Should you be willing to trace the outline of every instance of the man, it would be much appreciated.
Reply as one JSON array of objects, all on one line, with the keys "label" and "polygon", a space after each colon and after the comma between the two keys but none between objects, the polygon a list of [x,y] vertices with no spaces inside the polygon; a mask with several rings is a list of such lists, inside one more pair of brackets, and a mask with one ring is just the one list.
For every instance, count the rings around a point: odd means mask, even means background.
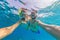
[{"label": "man", "polygon": [[37,11],[33,9],[32,10],[31,15],[30,15],[33,21],[34,20],[35,20],[37,16]]},{"label": "man", "polygon": [[27,22],[28,26],[27,29],[29,29],[33,31],[34,32],[40,33],[38,27],[39,29],[38,24],[36,21],[37,13],[36,9],[35,11],[33,8],[30,16],[32,18]]}]

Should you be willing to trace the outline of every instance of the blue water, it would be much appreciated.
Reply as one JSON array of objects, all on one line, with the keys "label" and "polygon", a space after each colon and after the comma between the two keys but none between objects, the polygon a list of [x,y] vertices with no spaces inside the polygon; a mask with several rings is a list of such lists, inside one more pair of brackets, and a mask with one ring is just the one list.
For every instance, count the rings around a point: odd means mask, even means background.
[{"label": "blue water", "polygon": [[60,25],[60,20],[59,22],[60,18],[60,1],[57,1],[55,2],[50,6],[47,7],[40,10],[39,9],[39,13],[51,13],[52,11],[53,15],[54,16],[49,16],[44,18],[40,18],[40,20],[48,24],[51,24]]},{"label": "blue water", "polygon": [[[49,34],[47,31],[44,30],[43,28],[41,28],[41,26],[37,26],[37,27],[40,27],[39,30],[40,30],[40,33],[36,33],[31,31],[31,30],[27,30],[24,28],[27,26],[26,24],[19,25],[14,31],[14,32],[11,33],[10,35],[7,36],[8,36],[2,39],[2,40],[56,40],[56,38],[54,38],[53,36]],[[12,10],[17,10],[15,8],[11,8],[7,6],[8,4],[7,2],[5,2],[6,4],[4,4],[5,6],[4,7],[5,7],[5,9],[4,8],[2,8],[1,4],[0,4],[0,28],[3,28],[12,25],[15,23],[19,20],[19,16],[17,14],[13,14]],[[43,21],[43,22],[48,24],[60,25],[60,4],[59,4],[59,1],[51,5],[51,6],[44,8],[43,9],[39,10],[39,13],[48,13],[51,12],[55,14],[53,16],[49,16],[44,18],[39,18],[39,20]],[[52,5],[54,5],[55,4],[55,6],[51,9]],[[10,11],[10,12],[7,12]],[[7,17],[7,16],[9,16]],[[3,2],[3,1],[2,1]],[[11,10],[12,9],[12,10]]]},{"label": "blue water", "polygon": [[[43,29],[42,28],[38,28],[40,29],[40,33],[36,33],[31,31],[32,30],[27,30],[23,27],[26,27],[26,24],[22,24],[24,25],[19,25],[14,31],[13,33],[2,39],[5,40],[51,40],[49,39],[55,40],[55,38],[53,37]],[[8,19],[6,15],[2,15],[0,19],[1,20],[0,25],[1,23],[0,28],[5,27],[11,25],[15,23],[19,20],[19,16],[14,14],[9,14],[9,18],[10,18],[12,19]],[[14,17],[14,15],[15,15],[15,16]],[[37,25],[37,27],[38,27],[38,26]]]}]

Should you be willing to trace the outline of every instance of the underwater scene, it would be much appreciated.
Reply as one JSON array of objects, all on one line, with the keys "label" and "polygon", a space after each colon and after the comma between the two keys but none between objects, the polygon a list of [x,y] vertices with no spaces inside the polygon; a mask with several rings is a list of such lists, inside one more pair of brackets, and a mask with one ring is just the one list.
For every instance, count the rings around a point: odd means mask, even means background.
[{"label": "underwater scene", "polygon": [[60,0],[0,0],[0,40],[60,40]]}]

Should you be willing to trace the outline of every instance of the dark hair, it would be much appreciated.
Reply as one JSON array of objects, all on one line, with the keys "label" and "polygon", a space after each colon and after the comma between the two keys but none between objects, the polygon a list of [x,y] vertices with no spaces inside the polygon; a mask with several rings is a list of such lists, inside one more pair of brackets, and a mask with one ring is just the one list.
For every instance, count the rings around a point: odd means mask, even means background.
[{"label": "dark hair", "polygon": [[20,19],[23,21],[25,21],[25,18]]}]

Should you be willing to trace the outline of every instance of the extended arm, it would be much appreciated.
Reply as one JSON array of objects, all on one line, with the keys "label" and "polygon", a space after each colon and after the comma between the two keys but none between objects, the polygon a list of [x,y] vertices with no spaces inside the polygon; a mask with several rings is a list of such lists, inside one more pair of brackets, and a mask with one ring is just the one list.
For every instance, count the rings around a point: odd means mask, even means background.
[{"label": "extended arm", "polygon": [[37,21],[42,28],[43,28],[53,36],[57,39],[60,40],[60,26],[53,25],[49,25],[44,23],[39,20],[37,20]]},{"label": "extended arm", "polygon": [[18,22],[11,26],[4,28],[0,28],[0,39],[1,39],[12,33],[18,26],[20,24],[19,20]]}]

